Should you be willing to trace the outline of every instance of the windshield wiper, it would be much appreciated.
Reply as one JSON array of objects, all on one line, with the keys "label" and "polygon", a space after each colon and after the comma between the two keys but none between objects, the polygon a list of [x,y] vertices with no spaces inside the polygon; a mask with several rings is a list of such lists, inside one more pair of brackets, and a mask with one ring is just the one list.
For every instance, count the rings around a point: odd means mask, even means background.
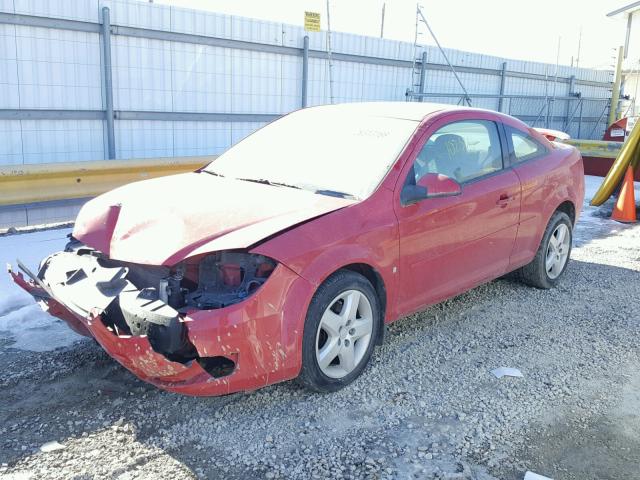
[{"label": "windshield wiper", "polygon": [[214,172],[207,170],[200,170],[200,172],[206,173],[214,176],[223,177],[224,179],[224,175]]},{"label": "windshield wiper", "polygon": [[348,199],[355,199],[357,198],[353,195],[348,193],[338,191],[330,190],[316,190],[315,193],[318,194]]},{"label": "windshield wiper", "polygon": [[242,178],[237,178],[237,180],[256,183],[268,185],[272,186],[292,188],[295,189],[300,189],[302,188],[294,185],[290,185],[285,183],[275,182],[268,180],[264,179]]}]

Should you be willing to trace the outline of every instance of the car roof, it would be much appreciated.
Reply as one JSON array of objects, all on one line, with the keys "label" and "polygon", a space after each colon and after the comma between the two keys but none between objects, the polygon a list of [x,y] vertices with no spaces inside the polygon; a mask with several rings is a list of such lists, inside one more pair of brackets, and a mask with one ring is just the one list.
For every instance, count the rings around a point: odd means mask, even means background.
[{"label": "car roof", "polygon": [[439,111],[462,110],[477,110],[455,105],[447,104],[412,102],[361,102],[357,103],[345,103],[310,107],[304,111],[333,112],[337,114],[377,117],[382,117],[395,118],[419,122],[423,120],[426,116]]}]

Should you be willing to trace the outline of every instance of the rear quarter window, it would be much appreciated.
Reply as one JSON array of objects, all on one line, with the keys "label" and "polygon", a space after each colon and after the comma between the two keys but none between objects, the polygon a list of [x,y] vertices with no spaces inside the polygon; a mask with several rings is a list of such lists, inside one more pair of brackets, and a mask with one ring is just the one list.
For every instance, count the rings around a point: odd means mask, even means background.
[{"label": "rear quarter window", "polygon": [[531,160],[545,156],[548,152],[547,148],[536,139],[527,133],[505,125],[507,135],[510,140],[512,150],[511,155],[513,163],[519,163]]}]

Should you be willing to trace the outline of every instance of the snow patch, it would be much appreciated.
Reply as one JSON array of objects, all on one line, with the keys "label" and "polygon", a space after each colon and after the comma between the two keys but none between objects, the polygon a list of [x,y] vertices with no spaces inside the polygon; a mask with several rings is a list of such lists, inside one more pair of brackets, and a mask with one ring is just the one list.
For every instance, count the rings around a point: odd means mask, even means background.
[{"label": "snow patch", "polygon": [[8,346],[12,348],[38,352],[53,350],[57,348],[70,345],[81,337],[69,329],[65,323],[43,311],[39,305],[33,302],[29,304],[0,317],[0,332],[7,332],[13,343]]},{"label": "snow patch", "polygon": [[[574,248],[580,248],[587,244],[609,236],[618,235],[630,227],[610,219],[611,213],[614,206],[615,197],[611,198],[601,206],[597,207],[589,205],[589,203],[603,182],[605,178],[595,176],[585,175],[585,199],[582,212],[579,218],[574,234]],[[640,182],[635,182],[636,199],[640,199]]]},{"label": "snow patch", "polygon": [[[69,345],[82,338],[66,326],[66,324],[45,312],[36,303],[33,298],[14,283],[6,272],[0,270],[0,339],[9,341],[7,347],[25,350],[43,352]],[[16,259],[20,259],[32,271],[37,272],[40,261],[49,254],[63,249],[67,241],[67,236],[72,230],[67,228],[4,236],[0,237],[0,268],[10,263],[17,271]]]}]

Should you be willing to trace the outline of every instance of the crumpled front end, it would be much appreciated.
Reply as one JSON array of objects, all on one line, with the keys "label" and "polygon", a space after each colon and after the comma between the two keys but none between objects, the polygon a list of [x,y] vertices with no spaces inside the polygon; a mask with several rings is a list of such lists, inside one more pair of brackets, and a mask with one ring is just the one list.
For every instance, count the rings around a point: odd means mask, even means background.
[{"label": "crumpled front end", "polygon": [[26,279],[21,273],[11,272],[14,281],[34,296],[51,314],[64,320],[74,331],[94,338],[116,360],[140,378],[166,390],[191,395],[219,395],[258,388],[298,376],[301,363],[301,337],[306,309],[313,292],[309,283],[285,266],[263,256],[240,251],[217,252],[188,259],[173,267],[141,265],[111,260],[97,251],[72,240],[64,252],[58,252],[44,259],[36,276],[21,266],[30,279]]}]

